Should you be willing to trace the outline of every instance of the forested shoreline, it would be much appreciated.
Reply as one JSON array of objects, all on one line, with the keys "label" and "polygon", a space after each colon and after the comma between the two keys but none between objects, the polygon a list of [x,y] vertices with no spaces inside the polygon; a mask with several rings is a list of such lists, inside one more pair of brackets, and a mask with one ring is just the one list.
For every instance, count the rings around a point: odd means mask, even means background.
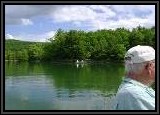
[{"label": "forested shoreline", "polygon": [[61,29],[57,30],[57,32],[55,36],[49,39],[50,42],[27,42],[15,40],[5,40],[5,60],[31,61],[55,61],[60,60],[64,61],[69,60],[69,61],[82,60],[104,61],[111,62],[119,62],[123,61],[124,54],[125,54],[128,49],[136,45],[149,45],[155,48],[155,27],[150,28],[146,28],[142,27],[138,26],[140,27],[134,28],[131,32],[127,29],[123,28],[118,28],[114,30],[108,29],[110,30],[104,30],[106,29],[101,30],[93,31],[86,32],[81,30],[75,30],[65,31]]}]

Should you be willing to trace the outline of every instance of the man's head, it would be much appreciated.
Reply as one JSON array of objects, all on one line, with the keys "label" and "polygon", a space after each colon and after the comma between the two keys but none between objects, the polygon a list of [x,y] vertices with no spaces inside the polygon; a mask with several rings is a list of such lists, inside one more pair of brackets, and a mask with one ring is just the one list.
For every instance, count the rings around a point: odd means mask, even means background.
[{"label": "man's head", "polygon": [[125,67],[127,74],[128,77],[131,77],[138,80],[139,79],[140,79],[147,82],[147,81],[152,83],[153,81],[154,83],[155,73],[155,51],[152,47],[148,46],[142,46],[138,45],[134,47],[133,47],[127,51],[126,55],[125,56]]}]

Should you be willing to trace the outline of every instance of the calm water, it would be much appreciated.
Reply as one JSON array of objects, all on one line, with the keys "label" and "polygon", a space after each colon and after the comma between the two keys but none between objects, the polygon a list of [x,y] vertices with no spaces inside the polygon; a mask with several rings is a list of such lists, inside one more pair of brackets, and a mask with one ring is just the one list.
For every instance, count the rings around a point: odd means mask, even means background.
[{"label": "calm water", "polygon": [[65,64],[61,64],[41,63],[35,64],[11,62],[6,62],[5,65],[5,109],[8,110],[107,110],[111,109],[111,106],[114,99],[114,96],[121,82],[124,72],[124,68],[122,64],[91,64],[87,65]]}]

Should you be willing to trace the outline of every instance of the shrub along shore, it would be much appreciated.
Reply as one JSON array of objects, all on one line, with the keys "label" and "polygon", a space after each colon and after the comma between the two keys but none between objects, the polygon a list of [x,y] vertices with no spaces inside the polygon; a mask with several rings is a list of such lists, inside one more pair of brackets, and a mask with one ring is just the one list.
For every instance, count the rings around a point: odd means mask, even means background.
[{"label": "shrub along shore", "polygon": [[140,27],[140,26],[131,30],[130,30],[123,28],[118,28],[114,30],[106,30],[88,31],[74,30],[66,31],[59,29],[58,29],[56,34],[52,38],[48,38],[49,42],[30,42],[15,40],[5,40],[5,60],[27,61],[32,62],[32,61],[43,62],[47,61],[52,62],[73,62],[84,60],[85,63],[103,63],[114,62],[118,63],[119,62],[123,62],[123,59],[124,55],[128,49],[136,45],[149,45],[155,48],[155,27],[149,28]]}]

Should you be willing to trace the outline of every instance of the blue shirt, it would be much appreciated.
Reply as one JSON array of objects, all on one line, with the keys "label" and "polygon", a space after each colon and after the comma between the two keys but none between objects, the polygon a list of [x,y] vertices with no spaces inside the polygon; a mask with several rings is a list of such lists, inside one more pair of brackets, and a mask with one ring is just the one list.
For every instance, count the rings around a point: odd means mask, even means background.
[{"label": "blue shirt", "polygon": [[119,88],[116,96],[113,109],[116,110],[155,110],[155,91],[151,88],[141,83],[130,78],[125,78]]}]

